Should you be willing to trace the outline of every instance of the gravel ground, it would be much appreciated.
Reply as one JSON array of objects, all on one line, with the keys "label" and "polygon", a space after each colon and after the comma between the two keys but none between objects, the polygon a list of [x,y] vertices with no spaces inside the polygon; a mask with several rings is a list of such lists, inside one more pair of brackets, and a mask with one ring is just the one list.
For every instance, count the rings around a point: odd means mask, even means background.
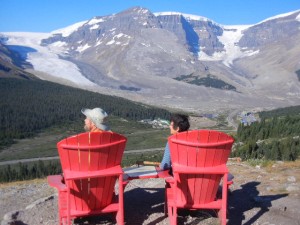
[{"label": "gravel ground", "polygon": [[[246,225],[254,224],[261,225],[300,225],[300,182],[300,169],[299,164],[290,164],[279,162],[268,168],[252,167],[244,163],[228,162],[231,173],[235,175],[234,184],[231,188],[228,204],[228,224],[237,225],[241,224]],[[58,224],[57,213],[57,197],[56,190],[48,186],[45,179],[4,184],[0,184],[0,211],[1,225],[35,225],[42,224],[49,225]],[[157,225],[169,224],[168,219],[164,214],[164,180],[160,179],[147,179],[143,180],[135,180],[130,182],[125,189],[125,221],[127,225]],[[218,224],[218,219],[215,217],[213,212],[205,211],[191,211],[181,210],[179,213],[178,224],[200,225],[213,224]],[[105,217],[95,217],[76,219],[73,224],[107,224],[105,225],[115,224],[111,216]]]}]

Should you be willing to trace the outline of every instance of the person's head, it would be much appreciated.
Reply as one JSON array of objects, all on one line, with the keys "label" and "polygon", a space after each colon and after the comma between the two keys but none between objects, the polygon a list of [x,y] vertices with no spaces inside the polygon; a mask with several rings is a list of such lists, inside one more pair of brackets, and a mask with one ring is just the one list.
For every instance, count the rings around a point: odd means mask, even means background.
[{"label": "person's head", "polygon": [[172,114],[170,120],[170,133],[173,134],[180,132],[183,132],[188,130],[190,126],[189,119],[189,117],[185,115],[179,114]]},{"label": "person's head", "polygon": [[109,128],[105,123],[105,120],[108,115],[103,109],[99,108],[89,109],[85,109],[85,108],[80,111],[86,116],[86,119],[84,120],[85,124],[84,127],[85,131],[89,131],[100,130],[106,131],[110,129]]}]

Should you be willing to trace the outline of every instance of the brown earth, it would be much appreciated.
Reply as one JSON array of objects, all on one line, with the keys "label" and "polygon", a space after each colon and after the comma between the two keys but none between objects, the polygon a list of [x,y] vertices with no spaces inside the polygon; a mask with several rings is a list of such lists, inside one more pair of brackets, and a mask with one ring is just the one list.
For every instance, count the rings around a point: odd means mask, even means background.
[{"label": "brown earth", "polygon": [[[254,224],[261,225],[300,225],[300,161],[294,162],[276,162],[266,167],[252,166],[244,162],[231,161],[227,164],[234,177],[234,183],[231,187],[228,204],[228,220],[227,224],[233,225],[237,225],[241,224],[246,225]],[[58,224],[57,215],[57,199],[56,190],[48,186],[45,179],[38,180],[0,184],[0,213],[1,225],[33,225],[42,224],[49,225]],[[125,190],[125,221],[127,225],[142,225],[169,224],[168,218],[164,216],[163,210],[164,206],[164,181],[161,179],[147,179],[131,181]],[[202,224],[218,224],[218,220],[215,216],[213,212],[205,211],[192,211],[180,210],[179,215],[178,224],[187,224],[191,225]],[[114,224],[112,217],[95,217],[78,219],[74,221],[74,224]]]}]

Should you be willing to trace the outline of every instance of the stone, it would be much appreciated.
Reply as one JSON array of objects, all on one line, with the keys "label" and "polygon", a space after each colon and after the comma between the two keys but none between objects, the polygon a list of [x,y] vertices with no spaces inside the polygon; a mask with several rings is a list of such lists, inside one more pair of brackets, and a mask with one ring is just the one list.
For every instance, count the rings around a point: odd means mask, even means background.
[{"label": "stone", "polygon": [[290,192],[293,191],[299,191],[300,190],[299,186],[294,185],[296,184],[290,184],[292,185],[288,185],[286,189],[286,190]]},{"label": "stone", "polygon": [[296,182],[296,178],[293,176],[289,176],[287,179],[288,182]]},{"label": "stone", "polygon": [[17,219],[18,215],[19,215],[19,211],[11,211],[13,212],[9,212],[4,215],[3,219],[8,221],[13,219]]}]

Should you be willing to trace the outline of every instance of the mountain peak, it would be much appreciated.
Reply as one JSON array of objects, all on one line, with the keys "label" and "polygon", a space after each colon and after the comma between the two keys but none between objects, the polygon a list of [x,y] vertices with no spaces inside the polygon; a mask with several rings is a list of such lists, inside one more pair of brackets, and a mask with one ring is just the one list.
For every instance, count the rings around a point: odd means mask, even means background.
[{"label": "mountain peak", "polygon": [[150,14],[148,13],[152,14],[150,10],[146,8],[140,6],[136,6],[134,7],[133,7],[119,13],[120,14],[126,14],[130,13],[139,14]]},{"label": "mountain peak", "polygon": [[[146,8],[137,6],[115,14],[103,16],[98,16],[57,31],[39,38],[34,42],[32,37],[22,35],[17,37],[9,35],[7,44],[18,46],[27,46],[36,50],[27,53],[27,61],[31,63],[35,70],[41,71],[55,77],[62,77],[75,83],[89,85],[102,91],[109,89],[112,95],[134,95],[144,101],[157,105],[167,105],[171,107],[189,107],[197,110],[221,107],[219,99],[228,107],[259,106],[299,103],[300,89],[298,74],[300,69],[299,64],[299,50],[298,46],[300,34],[299,25],[300,16],[298,11],[277,16],[273,21],[257,25],[241,26],[230,26],[220,25],[207,18],[178,12],[162,12],[154,14]],[[224,84],[235,87],[237,91],[225,91],[220,88]],[[175,79],[182,76],[189,78],[182,81]],[[178,96],[178,102],[172,100],[174,96]],[[204,86],[211,82],[214,86]],[[196,102],[193,96],[198,96]]]},{"label": "mountain peak", "polygon": [[300,10],[295,10],[297,11],[293,11],[291,12],[285,13],[270,17],[264,20],[263,20],[256,24],[256,25],[259,24],[269,21],[282,18],[290,16],[294,14],[295,14],[295,19],[299,21],[300,23]]},{"label": "mountain peak", "polygon": [[153,14],[156,16],[165,16],[176,15],[180,15],[184,17],[189,20],[193,20],[208,21],[213,21],[209,19],[208,18],[196,15],[182,13],[180,12],[173,12],[169,11],[171,12],[158,12]]},{"label": "mountain peak", "polygon": [[56,30],[51,32],[51,34],[55,35],[56,34],[60,34],[64,37],[66,37],[73,33],[74,32],[78,30],[78,28],[79,28],[84,25],[87,21],[83,21],[76,23],[67,27]]}]

